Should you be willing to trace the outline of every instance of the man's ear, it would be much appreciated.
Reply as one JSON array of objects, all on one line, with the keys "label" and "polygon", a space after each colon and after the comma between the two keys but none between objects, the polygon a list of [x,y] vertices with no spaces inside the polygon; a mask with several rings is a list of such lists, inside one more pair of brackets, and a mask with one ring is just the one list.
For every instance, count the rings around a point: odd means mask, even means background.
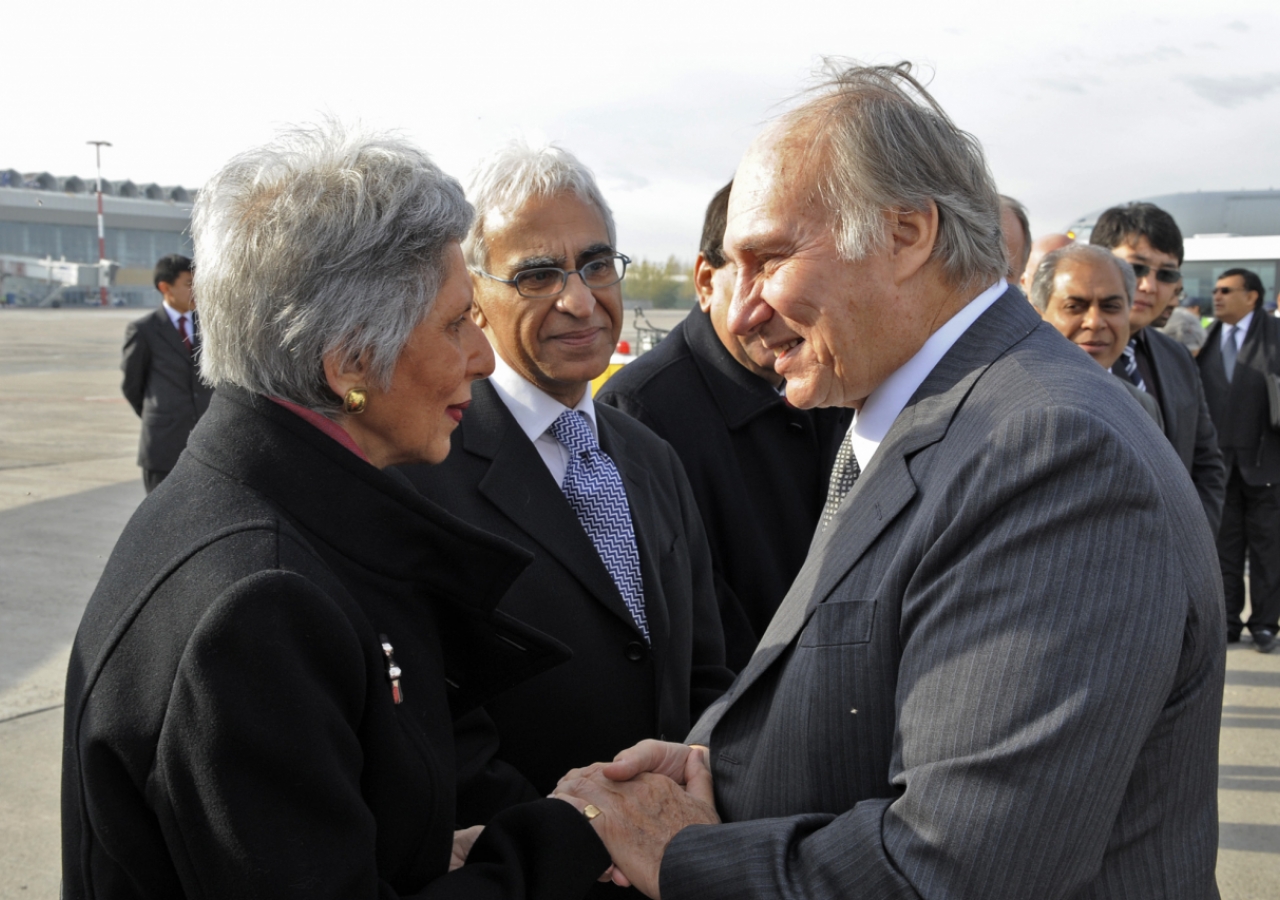
[{"label": "man's ear", "polygon": [[484,312],[481,299],[484,293],[483,288],[485,287],[482,277],[474,272],[471,273],[473,292],[473,302],[471,314],[473,320],[482,330],[487,329],[487,318]]},{"label": "man's ear", "polygon": [[895,283],[902,284],[918,273],[930,260],[938,237],[939,213],[935,201],[929,200],[926,208],[922,210],[899,209],[891,211],[889,215],[890,238],[895,278]]},{"label": "man's ear", "polygon": [[157,288],[162,295],[163,298],[168,299],[172,293],[173,287],[172,283],[166,281],[162,281],[157,284]]},{"label": "man's ear", "polygon": [[322,361],[326,381],[331,391],[340,398],[353,388],[367,388],[366,379],[367,367],[363,357],[353,360],[340,348],[326,353]]},{"label": "man's ear", "polygon": [[709,313],[712,302],[712,280],[716,270],[707,260],[704,254],[700,252],[695,261],[693,279],[699,307],[705,313]]}]

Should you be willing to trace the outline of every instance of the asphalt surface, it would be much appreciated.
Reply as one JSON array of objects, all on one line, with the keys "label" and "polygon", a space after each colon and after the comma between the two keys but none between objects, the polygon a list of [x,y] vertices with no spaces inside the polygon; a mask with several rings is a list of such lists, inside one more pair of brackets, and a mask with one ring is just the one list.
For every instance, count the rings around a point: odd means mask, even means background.
[{"label": "asphalt surface", "polygon": [[[143,495],[135,460],[138,420],[119,395],[119,350],[125,323],[142,311],[106,310],[0,311],[0,899],[58,896],[60,857],[58,804],[63,682],[69,648],[81,613],[116,538]],[[1280,651],[1267,656],[1256,652],[1246,641],[1229,649],[1219,773],[1220,828],[1219,885],[1224,900],[1270,900],[1280,896]],[[676,313],[649,313],[653,325],[668,329],[681,317]],[[624,338],[634,338],[629,314]]]}]

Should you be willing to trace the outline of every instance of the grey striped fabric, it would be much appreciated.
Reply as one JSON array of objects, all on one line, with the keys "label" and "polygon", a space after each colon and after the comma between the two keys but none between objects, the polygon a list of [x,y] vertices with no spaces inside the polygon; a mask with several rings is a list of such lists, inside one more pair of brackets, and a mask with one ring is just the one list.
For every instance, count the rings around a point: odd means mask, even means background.
[{"label": "grey striped fabric", "polygon": [[1213,543],[1195,491],[1168,442],[1152,428],[1116,380],[1043,324],[1017,292],[1002,297],[953,347],[906,407],[828,529],[816,537],[810,556],[749,664],[728,693],[703,716],[687,740],[710,744],[721,825],[687,828],[669,844],[660,871],[665,900],[736,898],[1216,898],[1216,763],[1225,652],[1221,589]]}]

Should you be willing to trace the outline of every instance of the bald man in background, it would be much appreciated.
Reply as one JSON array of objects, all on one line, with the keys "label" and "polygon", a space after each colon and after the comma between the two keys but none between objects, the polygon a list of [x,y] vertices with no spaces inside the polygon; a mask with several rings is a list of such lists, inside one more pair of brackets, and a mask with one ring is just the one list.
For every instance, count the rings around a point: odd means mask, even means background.
[{"label": "bald man in background", "polygon": [[1050,253],[1074,242],[1072,238],[1064,234],[1049,234],[1035,240],[1031,245],[1029,255],[1020,279],[1019,283],[1024,293],[1029,297],[1036,271],[1044,257]]},{"label": "bald man in background", "polygon": [[[1128,344],[1130,333],[1129,316],[1136,287],[1136,275],[1128,263],[1103,248],[1070,243],[1044,256],[1037,268],[1028,297],[1043,319],[1109,371]],[[1117,377],[1119,384],[1129,392],[1162,431],[1163,418],[1155,399],[1125,379]]]},{"label": "bald man in background", "polygon": [[[1000,194],[1001,225],[1008,267],[1006,278],[1010,285],[1019,286],[1019,280],[1027,265],[1032,243],[1028,215],[1024,206],[1015,198]],[[1022,290],[1025,296],[1028,289],[1024,286]]]}]

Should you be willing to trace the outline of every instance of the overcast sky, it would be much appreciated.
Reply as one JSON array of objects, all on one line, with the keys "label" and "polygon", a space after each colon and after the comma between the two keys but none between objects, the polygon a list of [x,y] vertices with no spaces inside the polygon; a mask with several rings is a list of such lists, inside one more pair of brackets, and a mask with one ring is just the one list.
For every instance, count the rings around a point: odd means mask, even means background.
[{"label": "overcast sky", "polygon": [[729,178],[751,137],[804,86],[824,54],[882,63],[910,59],[930,72],[931,90],[959,125],[979,137],[1001,190],[1026,203],[1036,235],[1061,229],[1078,215],[1116,202],[1178,191],[1280,188],[1280,7],[1274,0],[1164,2],[983,3],[980,12],[961,11],[959,3],[799,0],[606,4],[568,0],[508,2],[348,2],[276,3],[271,0],[52,2],[32,6],[22,28],[7,30],[2,55],[7,98],[0,168],[92,176],[92,138],[113,141],[102,158],[105,178],[198,186],[234,153],[267,140],[280,128],[328,115],[406,134],[464,182],[480,157],[514,135],[559,142],[594,168],[618,221],[620,249],[635,256],[693,258],[706,201]]}]

